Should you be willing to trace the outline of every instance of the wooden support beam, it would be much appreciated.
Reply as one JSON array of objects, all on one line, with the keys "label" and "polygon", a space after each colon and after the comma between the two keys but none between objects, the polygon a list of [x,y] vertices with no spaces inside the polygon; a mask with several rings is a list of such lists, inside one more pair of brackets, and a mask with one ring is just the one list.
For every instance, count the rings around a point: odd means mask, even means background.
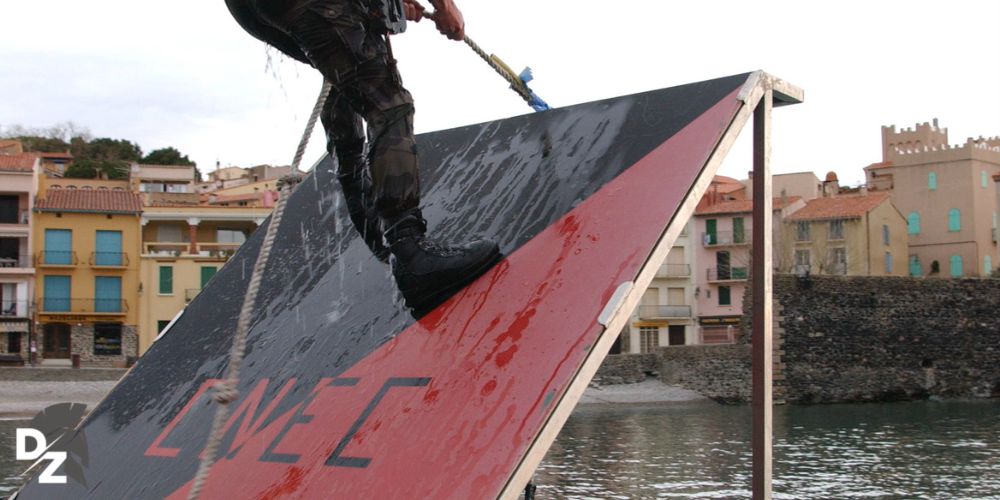
[{"label": "wooden support beam", "polygon": [[757,500],[769,500],[772,495],[772,256],[772,194],[770,164],[770,121],[774,98],[772,87],[769,81],[764,83],[764,98],[760,100],[754,112],[753,137],[753,191],[752,304],[752,488],[753,498]]}]

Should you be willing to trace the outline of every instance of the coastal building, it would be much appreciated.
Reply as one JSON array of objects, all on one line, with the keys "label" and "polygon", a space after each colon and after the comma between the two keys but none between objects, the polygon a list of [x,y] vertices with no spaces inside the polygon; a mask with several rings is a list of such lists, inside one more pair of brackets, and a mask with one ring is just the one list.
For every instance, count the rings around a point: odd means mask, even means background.
[{"label": "coastal building", "polygon": [[774,267],[776,273],[793,273],[801,276],[810,274],[868,276],[904,276],[908,275],[906,220],[892,203],[888,193],[878,192],[862,195],[846,195],[815,198],[786,218],[785,234],[791,237],[782,238],[780,247],[774,247]]},{"label": "coastal building", "polygon": [[207,181],[195,184],[195,192],[208,193],[268,181],[274,182],[292,172],[291,166],[283,166],[260,165],[248,168],[234,167],[234,166],[219,168],[209,173]]},{"label": "coastal building", "polygon": [[36,242],[36,282],[35,335],[42,364],[67,364],[78,359],[82,366],[125,366],[137,356],[139,272],[139,220],[142,209],[141,196],[131,191],[128,181],[108,181],[81,179],[61,179],[49,177],[42,184],[47,186],[34,201],[33,237]]},{"label": "coastal building", "polygon": [[204,205],[198,203],[199,194],[191,193],[189,203],[179,203],[176,197],[166,200],[147,195],[147,204],[141,219],[142,233],[142,251],[140,261],[140,274],[143,285],[140,300],[139,354],[145,353],[158,334],[200,291],[270,213],[272,208]]},{"label": "coastal building", "polygon": [[911,275],[953,277],[989,275],[1000,261],[996,238],[998,185],[990,180],[1000,172],[1000,137],[969,139],[962,145],[950,145],[947,130],[934,121],[898,131],[895,126],[882,127],[882,161],[865,168],[868,190],[886,191],[891,194],[892,202],[906,218],[909,239],[908,268]]},{"label": "coastal building", "polygon": [[131,177],[133,184],[133,188],[142,193],[194,193],[195,166],[133,164],[131,168]]},{"label": "coastal building", "polygon": [[22,364],[29,361],[30,339],[35,272],[32,256],[33,248],[31,207],[34,203],[40,159],[38,155],[21,152],[20,143],[13,141],[4,141],[0,146],[0,152],[9,152],[9,154],[0,154],[0,352],[5,363]]},{"label": "coastal building", "polygon": [[629,323],[613,349],[613,353],[646,353],[655,352],[661,346],[694,344],[698,343],[698,331],[694,319],[694,285],[692,279],[692,264],[694,253],[691,247],[690,228],[693,223],[689,221],[668,254],[666,261],[659,267],[651,284],[644,292],[640,304],[633,313]]},{"label": "coastal building", "polygon": [[[696,267],[694,275],[696,305],[699,328],[697,343],[704,344],[732,343],[741,335],[740,324],[743,311],[742,299],[749,279],[750,253],[752,242],[752,221],[753,201],[745,199],[720,201],[716,199],[707,199],[694,213],[694,232],[698,238],[694,246]],[[773,206],[774,215],[772,236],[775,248],[780,248],[785,237],[782,221],[789,215],[806,205],[800,197],[786,197],[774,198]]]}]

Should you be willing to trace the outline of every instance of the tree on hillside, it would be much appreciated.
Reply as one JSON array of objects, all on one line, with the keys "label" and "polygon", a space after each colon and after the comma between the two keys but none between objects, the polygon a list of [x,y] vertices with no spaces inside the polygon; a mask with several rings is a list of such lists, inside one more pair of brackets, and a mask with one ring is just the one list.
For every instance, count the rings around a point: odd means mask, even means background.
[{"label": "tree on hillside", "polygon": [[136,144],[124,139],[97,138],[90,141],[71,141],[71,152],[76,159],[86,159],[102,161],[114,161],[139,162],[143,155],[140,147]]},{"label": "tree on hillside", "polygon": [[128,178],[129,170],[129,166],[128,162],[120,160],[105,160],[107,161],[88,159],[76,160],[65,170],[64,177],[69,178],[94,179],[96,178],[116,180]]},{"label": "tree on hillside", "polygon": [[176,148],[170,147],[153,150],[143,158],[141,163],[145,164],[166,165],[173,165],[190,166],[194,167],[195,175],[195,179],[198,183],[202,181],[201,173],[197,168],[196,162],[190,160],[187,155],[182,155]]},{"label": "tree on hillside", "polygon": [[65,152],[70,149],[70,142],[75,138],[83,142],[88,142],[91,138],[89,130],[70,121],[66,121],[49,127],[33,128],[20,125],[14,125],[4,128],[0,133],[0,138],[17,140],[21,142],[25,150],[29,152]]},{"label": "tree on hillside", "polygon": [[141,163],[145,164],[166,165],[196,166],[196,163],[190,160],[187,155],[183,155],[176,149],[171,147],[157,149],[151,152],[142,159]]},{"label": "tree on hillside", "polygon": [[25,152],[56,153],[62,153],[69,150],[69,144],[60,138],[55,138],[31,135],[29,136],[14,136],[8,138],[20,141]]}]

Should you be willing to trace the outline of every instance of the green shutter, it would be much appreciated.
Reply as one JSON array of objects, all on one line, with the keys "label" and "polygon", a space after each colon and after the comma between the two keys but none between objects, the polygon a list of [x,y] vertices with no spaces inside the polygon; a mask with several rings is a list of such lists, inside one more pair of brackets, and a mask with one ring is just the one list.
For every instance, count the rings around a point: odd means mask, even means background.
[{"label": "green shutter", "polygon": [[159,294],[173,294],[173,270],[172,266],[160,266],[159,285]]},{"label": "green shutter", "polygon": [[930,172],[928,175],[928,184],[929,190],[933,191],[937,189],[937,177],[935,172]]},{"label": "green shutter", "polygon": [[213,266],[202,266],[201,269],[201,288],[204,288],[211,279],[217,272],[217,267]]},{"label": "green shutter", "polygon": [[718,294],[718,301],[719,305],[731,305],[731,291],[730,287],[719,287]]}]

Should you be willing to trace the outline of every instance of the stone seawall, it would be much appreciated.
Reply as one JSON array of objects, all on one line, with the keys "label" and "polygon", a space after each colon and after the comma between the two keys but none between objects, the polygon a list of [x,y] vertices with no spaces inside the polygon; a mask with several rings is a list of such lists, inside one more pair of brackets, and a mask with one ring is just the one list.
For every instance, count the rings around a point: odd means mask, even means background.
[{"label": "stone seawall", "polygon": [[707,397],[723,403],[740,403],[749,401],[751,394],[751,365],[750,346],[746,344],[734,344],[732,345],[710,345],[676,346],[661,349],[659,353],[661,360],[661,380],[665,383],[693,390]]},{"label": "stone seawall", "polygon": [[1000,396],[1000,279],[932,279],[889,277],[815,277],[800,279],[790,276],[775,276],[774,299],[783,307],[783,351],[781,356],[786,399],[790,402],[827,402],[916,399],[934,396],[949,398],[983,398]]},{"label": "stone seawall", "polygon": [[648,354],[613,354],[607,356],[592,381],[599,385],[629,384],[641,382],[651,376],[657,377],[660,369],[660,358],[654,353]]},{"label": "stone seawall", "polygon": [[[1000,279],[940,279],[928,278],[815,276],[805,279],[783,275],[774,277],[775,318],[774,387],[775,400],[793,403],[824,403],[902,400],[930,398],[981,398],[1000,397]],[[749,334],[734,345],[673,346],[659,349],[657,369],[663,382],[690,389],[721,402],[745,403],[750,401],[751,379]],[[610,371],[627,383],[632,381],[621,372],[641,373],[649,371],[648,355],[609,355]],[[745,304],[752,301],[748,289]],[[624,358],[645,356],[629,362]],[[744,320],[749,332],[749,317]]]}]

